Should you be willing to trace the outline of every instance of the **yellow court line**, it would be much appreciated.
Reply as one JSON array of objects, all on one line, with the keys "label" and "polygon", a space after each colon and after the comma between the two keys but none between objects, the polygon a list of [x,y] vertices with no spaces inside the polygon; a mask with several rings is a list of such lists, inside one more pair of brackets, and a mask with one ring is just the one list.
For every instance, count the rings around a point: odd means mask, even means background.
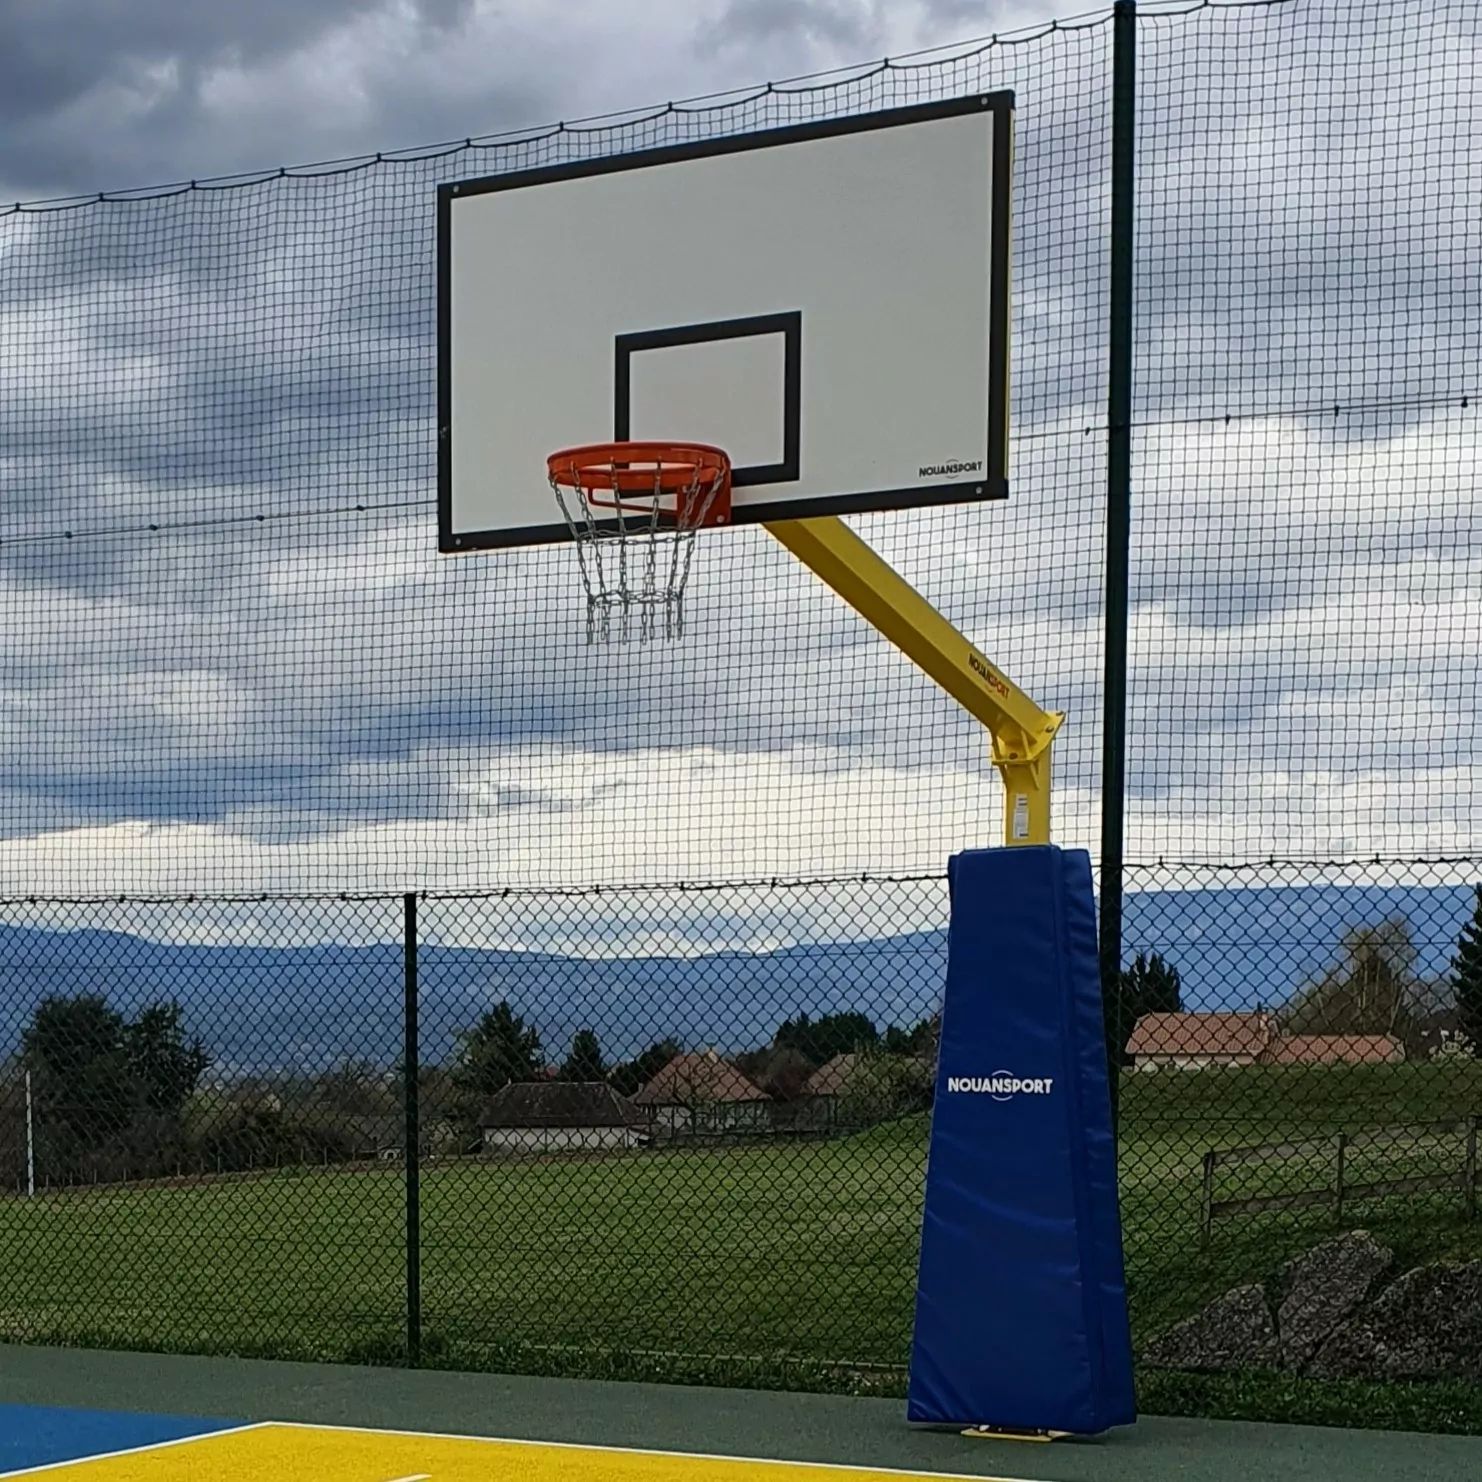
[{"label": "yellow court line", "polygon": [[259,1482],[422,1482],[884,1482],[888,1479],[910,1479],[914,1482],[1024,1482],[1028,1479],[987,1478],[979,1474],[918,1473],[896,1469],[552,1442],[268,1422],[178,1442],[11,1474],[17,1478],[48,1471],[74,1482]]},{"label": "yellow court line", "polygon": [[[501,1446],[537,1448],[569,1452],[638,1457],[675,1458],[682,1460],[743,1464],[754,1467],[781,1467],[840,1474],[854,1482],[865,1482],[874,1478],[897,1478],[912,1482],[1041,1482],[1041,1479],[1015,1478],[977,1473],[920,1472],[899,1468],[741,1456],[731,1454],[678,1451],[588,1443],[471,1435],[464,1433],[414,1432],[372,1427],[340,1427],[314,1422],[268,1422],[264,1425],[344,1434],[471,1442]],[[821,1482],[815,1475],[811,1482]]]}]

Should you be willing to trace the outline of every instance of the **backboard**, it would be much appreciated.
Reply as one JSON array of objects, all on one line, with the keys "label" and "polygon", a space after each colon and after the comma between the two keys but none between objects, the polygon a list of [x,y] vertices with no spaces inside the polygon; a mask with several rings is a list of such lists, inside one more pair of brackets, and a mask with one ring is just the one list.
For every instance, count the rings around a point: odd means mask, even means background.
[{"label": "backboard", "polygon": [[1010,190],[1013,96],[995,93],[448,184],[438,195],[439,546],[449,553],[568,539],[545,476],[547,455],[563,447],[616,439],[682,439],[722,447],[732,456],[734,523],[1007,497]]}]

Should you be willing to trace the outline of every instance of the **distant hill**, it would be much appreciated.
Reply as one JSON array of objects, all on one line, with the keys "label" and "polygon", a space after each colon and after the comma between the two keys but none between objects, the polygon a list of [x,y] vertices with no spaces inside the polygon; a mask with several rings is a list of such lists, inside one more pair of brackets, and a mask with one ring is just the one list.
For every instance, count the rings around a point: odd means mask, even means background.
[{"label": "distant hill", "polygon": [[[609,1058],[628,1057],[662,1037],[733,1052],[766,1043],[779,1023],[800,1013],[866,1012],[880,1024],[913,1025],[934,1012],[945,965],[945,933],[923,933],[870,941],[806,946],[755,954],[731,952],[688,958],[591,959],[514,951],[425,947],[419,955],[422,1059],[437,1062],[454,1052],[457,1032],[472,1025],[487,1006],[505,997],[538,1029],[548,1057],[559,1060],[578,1029],[594,1027]],[[0,927],[0,1054],[12,1053],[37,1003],[48,994],[104,993],[124,1013],[156,998],[175,997],[223,1070],[322,1069],[353,1056],[388,1064],[400,1056],[403,1026],[401,945],[280,949],[161,944],[125,935],[89,931],[61,932]]]},{"label": "distant hill", "polygon": [[1180,969],[1186,1008],[1199,1012],[1282,1005],[1296,990],[1335,961],[1337,945],[1347,929],[1401,917],[1409,923],[1418,954],[1417,973],[1436,982],[1439,997],[1460,932],[1471,915],[1475,900],[1471,886],[1437,887],[1313,886],[1256,889],[1140,892],[1127,896],[1123,933],[1124,961],[1141,951],[1157,951]]},{"label": "distant hill", "polygon": [[[935,931],[850,942],[812,944],[759,953],[724,952],[695,957],[584,958],[527,952],[426,947],[420,955],[423,1060],[443,1060],[486,1006],[504,997],[539,1031],[548,1057],[560,1059],[578,1028],[596,1028],[608,1058],[628,1057],[660,1037],[735,1052],[765,1043],[780,1022],[799,1013],[865,1012],[879,1025],[914,1025],[936,1009],[946,958],[946,933]],[[400,944],[274,948],[162,943],[116,932],[0,927],[0,1056],[12,1054],[38,1002],[48,994],[103,993],[126,1014],[156,998],[176,998],[224,1074],[287,1070],[320,1071],[352,1056],[390,1065],[400,1054],[403,1017]],[[1188,1009],[1208,1011],[1278,1004],[1331,961],[1344,929],[1400,915],[1412,922],[1424,975],[1441,976],[1473,904],[1470,888],[1295,887],[1278,889],[1140,892],[1126,898],[1124,955],[1157,950],[1180,969]]]}]

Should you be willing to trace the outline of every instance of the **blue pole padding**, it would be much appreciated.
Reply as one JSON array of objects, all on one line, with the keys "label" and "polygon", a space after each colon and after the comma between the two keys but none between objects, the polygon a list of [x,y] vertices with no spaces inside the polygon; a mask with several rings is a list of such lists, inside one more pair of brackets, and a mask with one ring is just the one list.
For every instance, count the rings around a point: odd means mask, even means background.
[{"label": "blue pole padding", "polygon": [[908,1404],[911,1421],[1092,1434],[1134,1421],[1136,1415],[1090,861],[1087,853],[1046,846],[968,851],[950,861],[951,930],[928,1166]]}]

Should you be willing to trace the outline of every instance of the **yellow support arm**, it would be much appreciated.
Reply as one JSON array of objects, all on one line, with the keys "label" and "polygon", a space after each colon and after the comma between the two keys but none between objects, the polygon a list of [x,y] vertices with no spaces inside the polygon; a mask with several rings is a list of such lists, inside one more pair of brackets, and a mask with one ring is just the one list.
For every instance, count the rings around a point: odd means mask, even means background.
[{"label": "yellow support arm", "polygon": [[992,756],[1005,784],[1005,844],[1042,844],[1050,841],[1051,745],[1065,715],[1043,711],[837,516],[767,523],[768,531],[975,717],[992,734]]}]

